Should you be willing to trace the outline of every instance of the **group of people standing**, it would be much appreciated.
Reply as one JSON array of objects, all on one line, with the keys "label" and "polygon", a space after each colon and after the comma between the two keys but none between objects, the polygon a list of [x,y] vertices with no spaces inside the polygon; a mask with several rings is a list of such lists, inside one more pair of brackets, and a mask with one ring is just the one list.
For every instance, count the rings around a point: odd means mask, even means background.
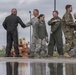
[{"label": "group of people standing", "polygon": [[[39,16],[39,11],[38,9],[34,9],[33,12],[34,17],[28,22],[25,25],[20,18],[20,17],[17,16],[17,11],[14,7],[11,11],[11,15],[7,16],[4,21],[3,23],[3,27],[7,30],[7,40],[6,53],[6,57],[10,57],[11,56],[10,53],[12,46],[12,44],[14,44],[15,54],[16,52],[16,57],[20,57],[18,47],[18,34],[17,29],[18,23],[24,28],[28,27],[32,25],[33,29],[32,40],[30,48],[31,50],[30,56],[32,56],[36,55],[40,56],[40,53],[42,50],[46,52],[45,53],[44,55],[45,55],[47,51],[46,50],[46,41],[48,44],[48,35],[46,27],[45,16],[44,14],[40,14]],[[53,11],[53,18],[52,18],[48,21],[48,25],[51,26],[50,39],[48,46],[48,55],[46,56],[51,57],[53,56],[54,46],[57,46],[57,50],[59,54],[60,57],[67,56],[65,57],[70,57],[69,52],[74,46],[76,44],[73,41],[74,38],[75,40],[75,36],[73,36],[75,32],[76,23],[74,22],[71,14],[72,10],[72,5],[66,5],[66,12],[63,17],[62,20],[59,16],[59,14],[57,10]],[[66,42],[64,50],[63,49],[63,44],[62,31],[63,31],[65,36]],[[75,12],[74,17],[76,20],[76,14]]]},{"label": "group of people standing", "polygon": [[[48,25],[51,25],[51,31],[50,42],[48,46],[48,52],[49,50],[48,54],[52,56],[53,56],[53,52],[55,44],[57,47],[58,52],[61,58],[62,57],[64,56],[65,57],[71,57],[70,51],[73,50],[73,49],[76,45],[76,22],[74,22],[71,12],[72,12],[72,5],[66,5],[65,7],[66,11],[61,20],[60,16],[59,18],[58,15],[58,11],[53,11],[53,17],[48,23]],[[64,33],[65,39],[65,44],[63,49],[63,42],[62,38],[63,40],[62,35],[62,31]],[[76,20],[76,13],[74,13],[74,17]]]}]

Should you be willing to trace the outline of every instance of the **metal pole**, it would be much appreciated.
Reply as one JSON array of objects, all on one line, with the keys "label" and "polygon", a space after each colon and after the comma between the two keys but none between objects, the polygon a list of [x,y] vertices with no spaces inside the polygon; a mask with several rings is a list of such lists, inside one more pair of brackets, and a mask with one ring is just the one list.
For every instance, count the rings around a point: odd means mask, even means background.
[{"label": "metal pole", "polygon": [[[54,12],[56,9],[56,0],[54,0]],[[57,49],[55,48],[57,48],[55,44],[54,49],[54,51],[57,52]]]},{"label": "metal pole", "polygon": [[[30,27],[30,47],[31,45],[31,25]],[[29,11],[30,15],[30,22],[31,20],[31,11]]]},{"label": "metal pole", "polygon": [[56,10],[56,0],[54,0],[54,10]]}]

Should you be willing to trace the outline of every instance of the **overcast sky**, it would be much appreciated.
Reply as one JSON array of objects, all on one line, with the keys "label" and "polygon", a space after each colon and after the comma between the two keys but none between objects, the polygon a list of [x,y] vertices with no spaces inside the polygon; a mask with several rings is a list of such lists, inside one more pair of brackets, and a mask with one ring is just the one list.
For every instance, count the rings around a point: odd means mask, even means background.
[{"label": "overcast sky", "polygon": [[[0,50],[2,47],[2,45],[6,45],[6,31],[3,29],[2,24],[6,16],[10,15],[10,12],[12,8],[17,8],[18,12],[18,16],[20,16],[20,18],[24,21],[22,22],[27,23],[30,19],[29,20],[30,15],[29,17],[29,11],[33,11],[34,8],[39,9],[40,13],[41,13],[45,14],[46,20],[45,18],[48,31],[48,35],[50,32],[50,28],[47,24],[47,22],[52,16],[52,12],[54,8],[54,4],[53,6],[54,0],[0,0]],[[73,12],[72,13],[76,12],[75,8],[76,10],[76,0],[57,0],[57,9],[59,12],[59,16],[62,17],[62,16],[65,12],[65,5],[69,4],[73,5]],[[30,32],[29,28],[24,28],[26,29],[21,28],[20,24],[18,27],[19,37],[20,38],[25,37],[27,42],[29,41],[30,37],[29,38]]]}]

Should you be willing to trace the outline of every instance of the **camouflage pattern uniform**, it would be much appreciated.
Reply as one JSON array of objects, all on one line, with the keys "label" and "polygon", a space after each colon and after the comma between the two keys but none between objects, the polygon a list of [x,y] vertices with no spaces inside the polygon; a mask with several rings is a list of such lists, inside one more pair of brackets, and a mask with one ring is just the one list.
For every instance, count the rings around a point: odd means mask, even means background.
[{"label": "camouflage pattern uniform", "polygon": [[66,12],[63,17],[62,20],[63,25],[62,23],[62,29],[63,29],[66,41],[65,48],[65,50],[63,51],[68,52],[74,47],[73,37],[74,39],[74,29],[76,24],[74,23],[73,18],[71,14],[71,13]]},{"label": "camouflage pattern uniform", "polygon": [[47,52],[46,46],[46,42],[48,42],[48,35],[46,27],[46,25],[45,21],[40,21],[40,20],[36,23],[35,27],[36,25],[36,34],[37,36],[35,37],[39,39],[39,49],[37,51],[42,55],[46,56]]},{"label": "camouflage pattern uniform", "polygon": [[31,46],[31,51],[34,52],[39,49],[39,39],[35,37],[37,36],[36,31],[36,23],[38,20],[38,18],[36,17],[34,17],[31,19],[32,20],[26,23],[26,27],[28,27],[32,25],[33,29],[32,39]]}]

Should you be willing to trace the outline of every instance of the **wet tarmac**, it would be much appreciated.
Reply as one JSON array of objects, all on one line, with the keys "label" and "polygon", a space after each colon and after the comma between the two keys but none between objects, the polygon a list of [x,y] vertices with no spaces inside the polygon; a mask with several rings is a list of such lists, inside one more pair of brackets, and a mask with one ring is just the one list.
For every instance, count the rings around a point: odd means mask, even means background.
[{"label": "wet tarmac", "polygon": [[[1,62],[1,58],[0,61],[0,75],[76,75],[76,63],[71,63],[67,62],[69,63],[63,63],[65,62],[61,63],[56,62],[58,63],[54,62],[56,63],[52,62],[54,63],[48,61],[46,62],[45,63],[44,60],[47,61],[46,60],[47,59],[38,59],[38,60],[39,61],[41,62],[38,62],[36,61],[36,62],[32,60],[36,60],[35,59],[22,59],[25,60],[27,61],[24,61],[22,61],[21,57],[19,60],[18,58],[17,61],[13,61],[14,60],[16,60],[16,59],[13,58],[13,60],[12,59],[11,57],[10,59],[4,58]],[[11,59],[12,61],[10,61],[8,63],[8,59],[9,60]],[[40,60],[43,60],[43,61],[42,63]],[[2,61],[5,59],[6,61]],[[54,60],[56,60],[58,60],[57,59],[53,59]],[[62,59],[58,59],[59,60],[63,60]],[[53,60],[51,59],[49,59],[51,60]],[[67,60],[69,60],[68,58]],[[28,62],[27,60],[29,60]],[[21,62],[20,60],[21,59]]]}]

